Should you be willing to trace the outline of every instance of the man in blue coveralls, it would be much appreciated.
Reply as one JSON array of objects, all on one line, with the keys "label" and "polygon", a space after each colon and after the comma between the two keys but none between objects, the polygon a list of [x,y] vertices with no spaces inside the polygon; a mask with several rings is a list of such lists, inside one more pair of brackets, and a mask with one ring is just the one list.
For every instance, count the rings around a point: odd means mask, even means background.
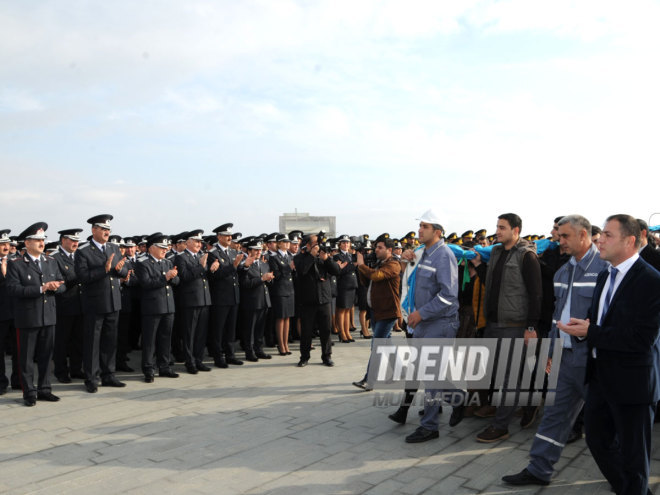
[{"label": "man in blue coveralls", "polygon": [[[419,219],[419,240],[426,246],[417,268],[414,296],[414,311],[408,316],[408,326],[412,328],[414,338],[454,338],[459,327],[458,310],[458,271],[456,257],[443,240],[443,228],[438,217],[432,210],[428,210]],[[439,401],[431,400],[425,404],[424,414],[417,430],[406,438],[407,443],[418,443],[439,437],[438,429],[439,423]],[[455,406],[450,423],[451,427],[457,425],[463,417],[463,405]],[[427,390],[426,395],[434,398],[438,390]]]}]

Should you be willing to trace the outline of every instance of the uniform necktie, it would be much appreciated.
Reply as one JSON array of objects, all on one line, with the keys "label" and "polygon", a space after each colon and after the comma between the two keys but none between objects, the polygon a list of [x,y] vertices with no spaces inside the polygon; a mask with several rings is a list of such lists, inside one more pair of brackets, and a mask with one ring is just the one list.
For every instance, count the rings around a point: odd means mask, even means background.
[{"label": "uniform necktie", "polygon": [[41,272],[41,263],[39,258],[38,257],[35,261],[35,263],[37,267],[39,272]]},{"label": "uniform necktie", "polygon": [[101,251],[104,255],[105,253],[105,245],[102,245],[101,247]]},{"label": "uniform necktie", "polygon": [[614,290],[615,281],[618,273],[617,269],[611,266],[610,275],[610,283],[607,294],[605,299],[604,304],[602,315],[604,316],[607,312],[609,308]]}]

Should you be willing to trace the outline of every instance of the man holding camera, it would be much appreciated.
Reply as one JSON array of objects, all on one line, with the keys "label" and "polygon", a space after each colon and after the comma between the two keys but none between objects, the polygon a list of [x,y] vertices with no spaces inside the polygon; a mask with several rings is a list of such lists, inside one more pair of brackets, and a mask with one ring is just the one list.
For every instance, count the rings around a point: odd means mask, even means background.
[{"label": "man holding camera", "polygon": [[331,257],[326,250],[321,248],[318,242],[318,236],[311,235],[306,238],[305,250],[294,258],[294,262],[299,284],[301,309],[301,356],[297,367],[303,367],[307,365],[310,358],[312,335],[316,325],[319,331],[321,342],[323,364],[330,367],[335,365],[331,359],[331,344],[330,340],[331,324],[331,294],[330,277],[339,275],[340,267]]}]

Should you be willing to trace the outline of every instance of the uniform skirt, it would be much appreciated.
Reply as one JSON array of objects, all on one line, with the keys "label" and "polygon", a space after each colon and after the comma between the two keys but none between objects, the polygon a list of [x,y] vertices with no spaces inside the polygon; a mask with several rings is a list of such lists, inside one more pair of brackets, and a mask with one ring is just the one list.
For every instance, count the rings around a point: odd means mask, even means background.
[{"label": "uniform skirt", "polygon": [[294,296],[272,296],[273,317],[277,319],[289,318],[295,316],[295,305]]},{"label": "uniform skirt", "polygon": [[339,289],[338,291],[336,303],[337,308],[346,309],[350,308],[354,306],[355,300],[356,289]]}]

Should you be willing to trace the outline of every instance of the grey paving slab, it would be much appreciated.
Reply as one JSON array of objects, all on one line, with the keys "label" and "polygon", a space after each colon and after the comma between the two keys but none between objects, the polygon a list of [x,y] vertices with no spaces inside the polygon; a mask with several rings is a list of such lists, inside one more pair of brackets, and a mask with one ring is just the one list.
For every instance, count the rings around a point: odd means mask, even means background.
[{"label": "grey paving slab", "polygon": [[[420,444],[406,444],[404,440],[419,425],[418,407],[411,407],[407,425],[396,425],[387,418],[393,407],[379,407],[375,393],[362,392],[350,384],[363,376],[370,344],[361,340],[353,344],[336,344],[334,350],[335,368],[321,367],[318,346],[307,368],[296,368],[297,354],[189,376],[183,371],[179,379],[159,379],[146,385],[137,373],[119,375],[128,385],[123,389],[100,388],[97,394],[86,394],[80,380],[66,386],[54,382],[54,392],[63,398],[59,403],[39,403],[33,408],[23,408],[19,392],[11,391],[0,399],[0,492],[11,494],[152,494],[236,494],[269,495],[299,493],[338,494],[420,494],[607,493],[607,486],[582,440],[565,448],[551,486],[516,489],[502,484],[500,477],[523,469],[537,424],[524,431],[514,421],[509,441],[487,445],[476,442],[475,437],[489,421],[470,417],[454,428],[448,427],[449,407],[441,417],[440,438]],[[660,434],[658,427],[654,432],[652,492],[660,494]],[[139,353],[131,354],[131,363],[138,367]]]}]

